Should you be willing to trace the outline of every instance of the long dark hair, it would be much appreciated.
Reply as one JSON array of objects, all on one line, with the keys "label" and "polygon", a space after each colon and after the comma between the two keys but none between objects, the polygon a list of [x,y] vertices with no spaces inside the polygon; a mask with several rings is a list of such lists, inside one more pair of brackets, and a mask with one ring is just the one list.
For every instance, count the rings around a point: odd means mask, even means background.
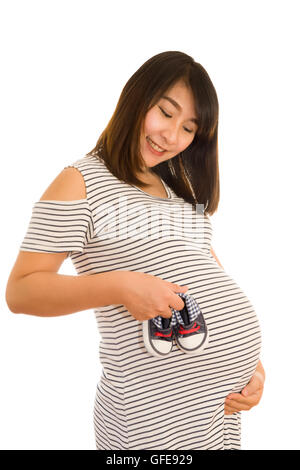
[{"label": "long dark hair", "polygon": [[149,185],[138,179],[135,173],[143,171],[144,164],[140,149],[140,134],[145,116],[148,110],[157,103],[163,94],[178,81],[182,80],[191,90],[194,98],[196,114],[200,124],[192,142],[187,149],[170,159],[151,167],[151,171],[163,179],[179,197],[192,204],[204,204],[205,212],[211,215],[217,210],[220,196],[218,154],[218,118],[219,108],[217,94],[208,74],[205,69],[190,56],[179,51],[168,51],[157,54],[145,62],[130,78],[123,89],[114,112],[107,126],[101,134],[95,146],[87,155],[97,155],[104,161],[106,166],[117,178],[135,186],[148,187]]}]

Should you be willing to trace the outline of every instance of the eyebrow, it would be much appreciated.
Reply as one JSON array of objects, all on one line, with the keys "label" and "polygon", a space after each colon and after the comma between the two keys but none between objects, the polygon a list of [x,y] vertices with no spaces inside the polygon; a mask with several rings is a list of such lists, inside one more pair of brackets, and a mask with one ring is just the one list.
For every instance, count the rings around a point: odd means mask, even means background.
[{"label": "eyebrow", "polygon": [[[172,98],[168,96],[164,95],[163,97],[162,95],[162,99],[165,99],[169,101],[177,110],[181,111],[182,109],[182,107]],[[188,119],[198,125],[199,125],[199,120],[196,118],[195,118]]]}]

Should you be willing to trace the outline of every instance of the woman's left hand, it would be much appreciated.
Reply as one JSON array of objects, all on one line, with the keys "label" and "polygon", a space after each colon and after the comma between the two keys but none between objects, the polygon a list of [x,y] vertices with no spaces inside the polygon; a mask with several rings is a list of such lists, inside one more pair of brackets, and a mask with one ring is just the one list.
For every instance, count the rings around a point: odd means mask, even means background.
[{"label": "woman's left hand", "polygon": [[259,376],[253,375],[249,382],[243,390],[239,393],[231,393],[226,397],[224,409],[225,411],[225,415],[230,415],[236,412],[246,410],[250,410],[252,407],[257,405],[262,397],[264,384]]}]

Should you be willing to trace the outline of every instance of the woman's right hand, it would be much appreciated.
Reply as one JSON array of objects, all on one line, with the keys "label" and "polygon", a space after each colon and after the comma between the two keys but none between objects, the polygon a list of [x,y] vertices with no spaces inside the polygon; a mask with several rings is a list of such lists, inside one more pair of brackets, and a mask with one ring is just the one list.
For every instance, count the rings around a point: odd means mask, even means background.
[{"label": "woman's right hand", "polygon": [[139,321],[145,321],[160,316],[169,319],[172,315],[171,307],[179,311],[183,309],[185,305],[183,300],[175,293],[186,293],[189,286],[182,286],[162,279],[156,276],[142,272],[128,271],[119,271],[120,277],[119,291],[121,302],[135,319]]}]

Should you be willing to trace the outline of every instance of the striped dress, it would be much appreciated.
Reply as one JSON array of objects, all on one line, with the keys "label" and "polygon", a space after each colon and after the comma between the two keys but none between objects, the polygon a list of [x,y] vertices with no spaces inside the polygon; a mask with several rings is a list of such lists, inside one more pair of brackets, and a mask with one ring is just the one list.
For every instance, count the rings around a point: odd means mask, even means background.
[{"label": "striped dress", "polygon": [[209,217],[183,200],[163,181],[168,198],[156,197],[135,186],[119,180],[107,168],[102,160],[93,155],[83,157],[68,166],[77,168],[83,176],[86,187],[86,198],[72,201],[43,200],[34,203],[30,222],[20,250],[47,253],[68,252],[78,275],[83,275],[122,270],[144,272],[176,284],[189,286],[188,293],[197,301],[203,313],[209,332],[209,344],[199,354],[189,355],[181,351],[174,341],[171,353],[164,358],[156,358],[148,353],[143,343],[142,322],[136,320],[124,305],[118,304],[102,306],[94,310],[97,325],[100,335],[99,356],[101,367],[94,400],[94,425],[96,450],[216,450],[241,448],[241,412],[224,415],[224,401],[229,392],[240,392],[250,379],[258,364],[261,347],[261,330],[254,308],[245,293],[219,265],[211,254],[212,225]]}]

